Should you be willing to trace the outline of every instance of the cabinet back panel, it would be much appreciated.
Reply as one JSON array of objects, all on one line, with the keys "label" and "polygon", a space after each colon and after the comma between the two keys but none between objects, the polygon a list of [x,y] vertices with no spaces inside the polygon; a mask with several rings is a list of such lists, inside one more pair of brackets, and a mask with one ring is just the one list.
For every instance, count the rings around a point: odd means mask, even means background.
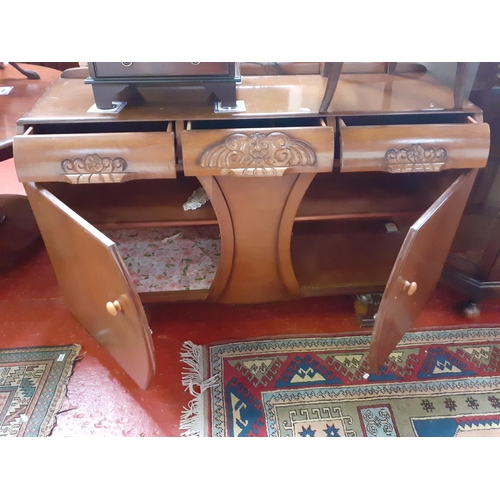
[{"label": "cabinet back panel", "polygon": [[210,201],[198,209],[194,210],[184,211],[182,206],[200,185],[196,178],[188,178],[181,175],[176,179],[165,179],[149,181],[133,181],[121,184],[72,185],[61,183],[48,183],[44,184],[50,191],[89,222],[100,227],[127,227],[189,225],[213,225],[218,223]]}]

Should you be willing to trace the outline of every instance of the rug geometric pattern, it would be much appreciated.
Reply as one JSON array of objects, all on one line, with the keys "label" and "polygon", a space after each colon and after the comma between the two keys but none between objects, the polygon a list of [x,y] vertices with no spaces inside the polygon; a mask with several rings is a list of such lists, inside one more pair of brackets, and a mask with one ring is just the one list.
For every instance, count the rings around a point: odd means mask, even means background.
[{"label": "rug geometric pattern", "polygon": [[218,436],[322,437],[471,436],[485,436],[500,435],[500,328],[478,328],[407,333],[378,373],[369,375],[367,358],[370,336],[295,338],[238,342],[208,346],[205,357],[208,361],[204,368],[206,377],[215,377],[217,381],[204,393],[205,435]]},{"label": "rug geometric pattern", "polygon": [[79,344],[64,346],[0,350],[0,437],[45,436],[49,435],[55,423],[55,416],[62,404],[66,391],[66,386],[72,371],[73,364],[81,349]]}]

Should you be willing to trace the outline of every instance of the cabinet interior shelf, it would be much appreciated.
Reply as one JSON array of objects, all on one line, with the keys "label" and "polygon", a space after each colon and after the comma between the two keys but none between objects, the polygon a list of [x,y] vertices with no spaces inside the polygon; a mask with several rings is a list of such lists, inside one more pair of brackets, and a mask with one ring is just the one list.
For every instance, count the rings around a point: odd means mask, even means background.
[{"label": "cabinet interior shelf", "polygon": [[407,226],[401,227],[398,231],[388,232],[384,222],[380,220],[370,220],[368,221],[320,221],[308,224],[295,224],[292,237],[291,248],[292,261],[295,274],[304,294],[308,296],[336,295],[363,293],[382,293],[406,234]]},{"label": "cabinet interior shelf", "polygon": [[[335,169],[331,174],[319,174],[315,177],[299,207],[295,220],[301,222],[324,220],[349,220],[384,219],[411,216],[416,220],[459,174],[451,171],[432,174],[397,174],[364,172],[360,173],[343,173]],[[144,227],[165,227],[205,225],[217,225],[217,218],[210,202],[195,210],[184,211],[182,206],[200,185],[196,178],[179,175],[177,179],[143,180],[118,184],[103,184],[75,185],[60,183],[45,183],[49,190],[86,220],[101,229]]]}]

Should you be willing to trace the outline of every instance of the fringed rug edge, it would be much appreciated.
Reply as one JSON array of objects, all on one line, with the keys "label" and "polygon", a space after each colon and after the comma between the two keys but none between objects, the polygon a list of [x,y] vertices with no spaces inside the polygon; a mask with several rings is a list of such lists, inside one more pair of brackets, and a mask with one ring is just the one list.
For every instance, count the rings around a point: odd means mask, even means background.
[{"label": "fringed rug edge", "polygon": [[[340,334],[330,335],[316,332],[311,334],[293,335],[286,333],[279,335],[256,337],[249,339],[227,339],[201,346],[188,341],[183,343],[181,354],[181,361],[189,366],[182,374],[182,384],[190,393],[194,397],[189,402],[188,406],[183,409],[179,428],[186,431],[180,435],[201,437],[210,436],[212,431],[209,412],[210,398],[210,393],[207,389],[216,390],[220,377],[217,373],[208,378],[211,374],[210,367],[211,363],[209,357],[213,354],[211,349],[234,344],[253,344],[261,342],[278,342],[284,340],[289,340],[291,336],[296,341],[310,341],[316,339],[334,339],[338,341],[343,340],[347,341],[353,338],[363,339],[369,343],[371,337],[368,333],[354,332],[344,332]],[[401,341],[402,345],[412,345],[415,341],[411,339],[416,335],[442,336],[454,332],[466,333],[472,337],[481,337],[500,328],[500,324],[489,325],[483,324],[470,326],[461,324],[455,325],[437,326],[433,328],[412,328]]]},{"label": "fringed rug edge", "polygon": [[220,379],[217,375],[206,379],[206,361],[204,357],[204,350],[203,346],[197,345],[189,341],[183,343],[181,351],[181,362],[187,366],[182,373],[182,384],[192,397],[187,406],[182,409],[179,429],[184,430],[181,436],[186,437],[202,437],[206,436],[206,405],[208,401],[206,397],[206,391],[216,385]]},{"label": "fringed rug edge", "polygon": [[66,346],[53,346],[59,348],[70,348],[70,353],[65,361],[65,366],[61,378],[59,386],[47,412],[51,415],[49,419],[41,424],[38,438],[39,437],[49,437],[51,434],[57,422],[57,416],[61,409],[67,394],[67,388],[75,366],[75,362],[83,358],[84,354],[80,356],[82,348],[81,344],[70,344]]}]

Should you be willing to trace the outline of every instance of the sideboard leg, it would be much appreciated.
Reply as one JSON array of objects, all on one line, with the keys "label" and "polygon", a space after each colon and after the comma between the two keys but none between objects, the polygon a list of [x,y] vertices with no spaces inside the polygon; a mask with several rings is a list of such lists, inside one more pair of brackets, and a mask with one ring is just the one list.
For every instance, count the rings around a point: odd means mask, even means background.
[{"label": "sideboard leg", "polygon": [[295,216],[302,199],[315,174],[291,174],[280,177],[247,177],[225,176],[199,178],[213,205],[220,227],[222,243],[221,258],[210,296],[210,300],[221,303],[257,303],[287,300],[304,296],[296,279],[291,258],[290,245]]}]

